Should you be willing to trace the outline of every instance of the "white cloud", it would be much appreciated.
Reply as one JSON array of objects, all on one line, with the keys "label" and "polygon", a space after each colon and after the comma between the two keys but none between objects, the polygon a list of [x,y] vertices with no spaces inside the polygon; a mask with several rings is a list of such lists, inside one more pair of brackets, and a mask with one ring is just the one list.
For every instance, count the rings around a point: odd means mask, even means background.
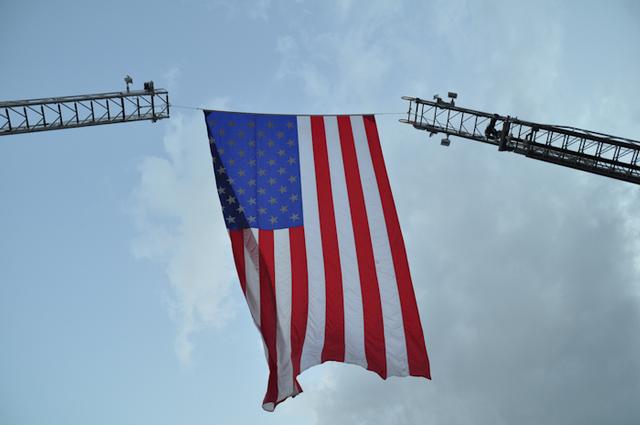
[{"label": "white cloud", "polygon": [[256,0],[248,9],[249,16],[255,19],[260,19],[266,22],[269,20],[268,12],[270,8],[271,4],[271,0]]},{"label": "white cloud", "polygon": [[240,16],[246,16],[255,20],[261,20],[265,22],[269,22],[269,13],[272,7],[271,0],[259,0],[243,1],[241,2],[233,0],[211,0],[207,3],[207,7],[217,13],[222,12],[228,20]]},{"label": "white cloud", "polygon": [[[403,10],[403,2],[370,1],[365,7],[353,8],[353,1],[339,1],[333,4],[333,9],[343,19],[331,23],[317,32],[315,28],[297,28],[295,33],[284,35],[278,38],[277,49],[281,56],[281,62],[277,75],[280,80],[285,81],[292,79],[301,82],[304,93],[326,112],[342,112],[349,108],[360,108],[371,105],[381,86],[387,85],[394,62],[398,60],[402,50],[388,47],[400,45],[403,35],[390,30],[385,21],[399,19]],[[340,109],[334,111],[338,104]],[[340,26],[340,30],[336,30],[336,26]]]},{"label": "white cloud", "polygon": [[[177,326],[176,351],[182,364],[189,365],[194,347],[192,341],[194,333],[206,327],[221,327],[235,313],[229,302],[229,291],[236,281],[228,238],[221,216],[212,172],[205,125],[201,112],[186,116],[174,112],[164,139],[165,155],[145,158],[140,165],[140,181],[133,194],[133,212],[139,233],[131,245],[134,257],[155,261],[163,266],[170,285],[167,296],[169,311]],[[226,100],[216,99],[207,104],[224,107]]]},{"label": "white cloud", "polygon": [[181,67],[177,66],[171,66],[163,75],[163,84],[169,89],[175,91],[177,88],[178,83],[182,74]]}]

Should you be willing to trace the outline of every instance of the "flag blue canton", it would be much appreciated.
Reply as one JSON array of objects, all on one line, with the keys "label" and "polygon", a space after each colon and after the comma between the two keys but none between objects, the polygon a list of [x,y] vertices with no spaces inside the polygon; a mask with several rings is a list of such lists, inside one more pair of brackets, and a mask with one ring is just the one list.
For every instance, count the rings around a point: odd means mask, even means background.
[{"label": "flag blue canton", "polygon": [[225,222],[228,229],[256,228],[270,230],[299,226],[303,223],[301,195],[297,123],[296,116],[251,114],[211,111],[205,111],[205,118],[207,125],[216,184]]}]

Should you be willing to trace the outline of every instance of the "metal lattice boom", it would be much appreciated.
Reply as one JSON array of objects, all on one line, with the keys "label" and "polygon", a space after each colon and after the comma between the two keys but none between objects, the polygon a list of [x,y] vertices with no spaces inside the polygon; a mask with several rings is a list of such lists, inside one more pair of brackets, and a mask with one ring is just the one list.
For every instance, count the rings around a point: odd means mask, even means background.
[{"label": "metal lattice boom", "polygon": [[[501,151],[510,151],[540,160],[633,183],[640,184],[640,167],[638,163],[640,152],[640,142],[638,141],[570,127],[534,123],[506,116],[457,107],[454,100],[458,96],[450,92],[451,100],[445,101],[437,95],[433,101],[410,97],[402,97],[410,103],[407,118],[399,121],[413,125],[416,129],[425,130],[432,135],[438,133],[460,137],[494,145]],[[448,137],[441,142],[445,145],[449,145]]]},{"label": "metal lattice boom", "polygon": [[63,129],[126,122],[146,120],[156,121],[165,118],[169,118],[169,105],[168,92],[163,89],[154,89],[152,83],[150,88],[145,90],[50,98],[0,102],[0,136],[41,131]]}]

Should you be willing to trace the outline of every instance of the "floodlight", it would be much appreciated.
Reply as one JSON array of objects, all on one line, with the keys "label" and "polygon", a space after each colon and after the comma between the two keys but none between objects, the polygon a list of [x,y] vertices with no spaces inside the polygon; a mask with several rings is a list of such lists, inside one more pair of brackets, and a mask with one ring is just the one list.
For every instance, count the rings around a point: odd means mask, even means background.
[{"label": "floodlight", "polygon": [[126,91],[129,92],[130,90],[129,85],[132,84],[133,84],[133,79],[127,74],[124,78],[124,80],[126,84]]}]

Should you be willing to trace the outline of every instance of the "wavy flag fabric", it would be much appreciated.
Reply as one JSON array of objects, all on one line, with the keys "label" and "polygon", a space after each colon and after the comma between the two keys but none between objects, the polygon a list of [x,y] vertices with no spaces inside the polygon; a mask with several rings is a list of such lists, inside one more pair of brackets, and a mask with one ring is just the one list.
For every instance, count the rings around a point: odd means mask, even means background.
[{"label": "wavy flag fabric", "polygon": [[240,283],[254,321],[262,336],[270,374],[262,407],[272,412],[278,403],[303,391],[296,378],[304,370],[327,361],[353,363],[375,372],[384,379],[390,376],[422,376],[430,379],[429,363],[402,235],[385,166],[374,116],[294,116],[205,111],[215,178],[224,218],[230,236],[233,255]]}]

